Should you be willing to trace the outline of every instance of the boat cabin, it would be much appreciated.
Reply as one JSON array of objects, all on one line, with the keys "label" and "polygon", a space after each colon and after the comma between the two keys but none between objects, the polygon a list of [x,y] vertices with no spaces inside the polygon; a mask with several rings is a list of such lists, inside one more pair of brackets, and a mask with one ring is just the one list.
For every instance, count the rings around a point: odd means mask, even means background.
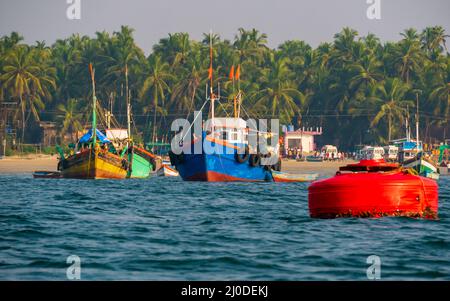
[{"label": "boat cabin", "polygon": [[214,130],[211,134],[212,123],[213,124],[211,119],[206,122],[205,129],[213,138],[223,140],[230,143],[241,144],[248,144],[248,135],[249,131],[246,121],[241,118],[227,118],[222,117],[218,118],[214,118]]},{"label": "boat cabin", "polygon": [[405,161],[412,159],[416,157],[418,153],[423,151],[423,147],[421,142],[417,143],[417,141],[413,140],[401,139],[393,142],[398,148],[398,162],[402,163]]}]

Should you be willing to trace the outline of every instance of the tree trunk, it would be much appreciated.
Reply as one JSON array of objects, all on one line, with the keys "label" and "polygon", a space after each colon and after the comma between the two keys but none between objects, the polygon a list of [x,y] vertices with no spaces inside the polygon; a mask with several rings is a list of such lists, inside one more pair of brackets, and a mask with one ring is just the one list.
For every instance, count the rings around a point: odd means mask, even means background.
[{"label": "tree trunk", "polygon": [[157,141],[155,139],[156,131],[156,116],[157,114],[156,103],[155,101],[154,112],[153,124],[153,128],[152,141],[153,143]]},{"label": "tree trunk", "polygon": [[25,129],[26,125],[25,118],[25,104],[24,106],[22,95],[20,95],[20,101],[22,117],[22,127],[21,140],[21,144],[25,143],[24,142]]},{"label": "tree trunk", "polygon": [[388,115],[388,144],[391,140],[391,117],[392,116]]}]

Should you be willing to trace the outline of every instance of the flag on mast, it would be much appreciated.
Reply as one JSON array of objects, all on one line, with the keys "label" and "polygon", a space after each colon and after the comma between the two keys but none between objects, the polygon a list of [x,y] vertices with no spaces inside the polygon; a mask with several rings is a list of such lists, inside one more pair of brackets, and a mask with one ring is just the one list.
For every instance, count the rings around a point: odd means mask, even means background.
[{"label": "flag on mast", "polygon": [[230,70],[229,78],[230,80],[234,80],[235,73],[234,70],[234,66],[233,64]]},{"label": "flag on mast", "polygon": [[236,71],[235,75],[235,79],[238,80],[239,80],[240,76],[240,64],[239,64]]}]

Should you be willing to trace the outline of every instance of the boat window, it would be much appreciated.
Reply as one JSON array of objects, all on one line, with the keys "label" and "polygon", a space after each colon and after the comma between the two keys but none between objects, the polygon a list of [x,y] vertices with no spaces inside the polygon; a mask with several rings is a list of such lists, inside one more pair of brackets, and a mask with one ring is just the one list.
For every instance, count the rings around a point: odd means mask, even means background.
[{"label": "boat window", "polygon": [[227,140],[227,131],[222,131],[220,135],[220,139],[225,140]]},{"label": "boat window", "polygon": [[230,140],[236,141],[237,139],[238,141],[238,133],[236,132],[231,132],[231,136]]}]

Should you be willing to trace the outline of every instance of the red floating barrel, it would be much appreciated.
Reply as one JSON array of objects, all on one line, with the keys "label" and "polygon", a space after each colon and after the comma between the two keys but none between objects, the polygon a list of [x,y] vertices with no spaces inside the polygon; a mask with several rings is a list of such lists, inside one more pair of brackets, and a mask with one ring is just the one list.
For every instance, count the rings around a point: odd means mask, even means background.
[{"label": "red floating barrel", "polygon": [[432,218],[436,218],[438,211],[438,184],[433,180],[418,176],[400,168],[398,164],[386,163],[382,160],[362,160],[361,162],[341,167],[334,177],[314,182],[308,189],[308,201],[311,218],[362,217],[402,216]]}]

